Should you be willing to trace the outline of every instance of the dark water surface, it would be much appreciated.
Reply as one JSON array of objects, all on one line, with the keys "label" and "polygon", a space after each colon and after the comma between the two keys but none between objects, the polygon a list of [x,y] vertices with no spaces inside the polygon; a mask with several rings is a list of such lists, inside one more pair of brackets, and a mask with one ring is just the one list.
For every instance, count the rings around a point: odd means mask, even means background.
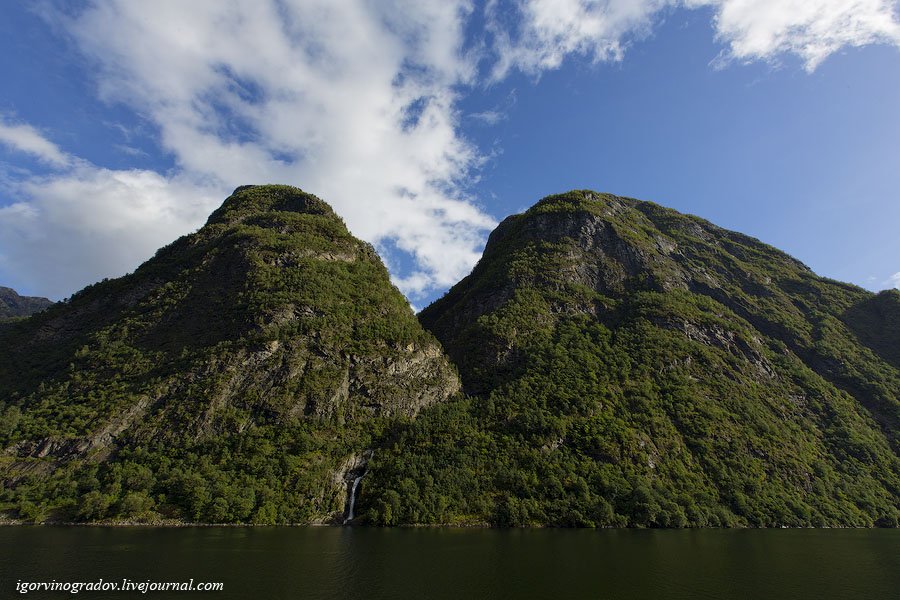
[{"label": "dark water surface", "polygon": [[[0,598],[211,598],[284,599],[369,598],[376,599],[475,598],[722,599],[863,599],[900,598],[900,530],[531,530],[312,528],[109,528],[87,527],[0,527]],[[223,581],[223,592],[73,593],[16,593],[16,581],[98,581],[101,577],[106,581]]]}]

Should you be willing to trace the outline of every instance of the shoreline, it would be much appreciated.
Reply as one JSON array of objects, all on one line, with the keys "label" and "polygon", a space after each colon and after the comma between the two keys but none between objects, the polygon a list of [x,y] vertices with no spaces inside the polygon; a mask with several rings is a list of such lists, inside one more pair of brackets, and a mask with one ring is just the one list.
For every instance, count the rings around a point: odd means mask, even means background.
[{"label": "shoreline", "polygon": [[757,530],[885,530],[900,529],[900,527],[865,527],[843,526],[809,527],[778,526],[772,527],[683,527],[679,528],[667,527],[559,527],[543,525],[532,526],[505,527],[486,524],[404,524],[391,526],[349,525],[338,523],[302,523],[280,524],[174,522],[52,522],[30,523],[22,521],[4,519],[0,521],[0,527],[95,527],[118,528],[293,528],[354,528],[377,529],[462,529],[505,530],[593,530],[598,531],[621,530],[671,531],[704,530],[738,531]]}]

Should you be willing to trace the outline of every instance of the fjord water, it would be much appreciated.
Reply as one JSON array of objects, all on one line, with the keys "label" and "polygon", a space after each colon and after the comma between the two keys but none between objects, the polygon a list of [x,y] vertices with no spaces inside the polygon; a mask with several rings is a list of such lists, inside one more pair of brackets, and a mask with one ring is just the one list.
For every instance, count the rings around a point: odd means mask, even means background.
[{"label": "fjord water", "polygon": [[[753,599],[900,598],[900,530],[538,530],[307,528],[215,528],[1,527],[0,597],[14,597],[16,581],[122,581],[222,581],[225,591],[200,594],[210,598],[322,599],[525,598],[690,598]],[[136,593],[80,593],[87,598],[124,598]],[[149,593],[149,598],[194,597],[187,592]],[[32,593],[25,597],[66,597],[66,593]]]}]

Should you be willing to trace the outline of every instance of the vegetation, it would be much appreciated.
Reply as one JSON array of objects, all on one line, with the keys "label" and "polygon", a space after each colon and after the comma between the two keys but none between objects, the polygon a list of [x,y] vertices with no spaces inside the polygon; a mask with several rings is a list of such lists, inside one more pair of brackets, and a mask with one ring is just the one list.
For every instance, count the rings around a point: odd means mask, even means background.
[{"label": "vegetation", "polygon": [[488,523],[502,525],[613,526],[896,526],[900,511],[900,463],[897,452],[899,378],[896,364],[897,338],[879,332],[897,328],[895,292],[875,296],[856,287],[821,279],[795,260],[755,240],[648,203],[584,192],[574,192],[544,199],[526,213],[508,219],[495,231],[475,271],[420,315],[423,323],[435,332],[459,366],[464,385],[475,396],[426,410],[388,449],[376,455],[364,498],[371,523]]},{"label": "vegetation", "polygon": [[371,446],[389,424],[457,391],[457,377],[430,334],[423,330],[371,246],[352,237],[341,221],[323,201],[288,186],[250,186],[238,189],[200,231],[168,245],[130,276],[93,285],[36,317],[0,327],[0,446],[7,449],[0,461],[0,510],[30,520],[172,520],[229,522],[305,522],[330,519],[343,512],[346,461]]},{"label": "vegetation", "polygon": [[[351,237],[340,220],[322,200],[284,186],[240,187],[197,233],[172,243],[130,276],[93,285],[41,314],[0,327],[0,511],[25,520],[287,523],[339,520],[345,508],[347,482],[367,469],[355,511],[369,524],[486,524],[506,526],[897,526],[900,518],[900,375],[898,338],[900,293],[877,294],[817,276],[796,260],[751,238],[646,202],[580,191],[547,198],[496,228],[475,271],[420,315],[421,327],[370,246]],[[458,368],[466,395],[435,340],[436,336]]]}]

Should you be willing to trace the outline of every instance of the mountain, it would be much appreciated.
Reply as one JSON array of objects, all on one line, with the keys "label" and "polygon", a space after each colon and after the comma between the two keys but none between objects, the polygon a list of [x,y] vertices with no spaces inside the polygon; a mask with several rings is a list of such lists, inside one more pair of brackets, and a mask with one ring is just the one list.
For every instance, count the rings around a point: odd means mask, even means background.
[{"label": "mountain", "polygon": [[799,261],[757,240],[650,203],[585,190],[546,197],[524,213],[507,218],[494,230],[474,271],[419,315],[423,325],[435,335],[458,367],[468,397],[431,407],[373,458],[362,504],[370,523],[485,523],[508,525],[607,526],[896,526],[900,515],[900,292],[875,293],[817,276]]},{"label": "mountain", "polygon": [[0,287],[0,320],[18,317],[26,317],[43,310],[54,303],[48,299],[41,297],[36,297],[20,296],[15,290],[5,287]]},{"label": "mountain", "polygon": [[326,203],[295,188],[280,186],[238,187],[200,230],[167,246],[129,276],[97,283],[34,316],[0,323],[0,509],[6,519],[75,521],[305,523],[342,521],[353,505],[356,523],[533,526],[897,526],[900,513],[900,292],[875,293],[817,276],[797,260],[752,238],[648,202],[581,190],[550,197],[499,224],[474,271],[416,318],[371,246],[354,238]]},{"label": "mountain", "polygon": [[243,186],[233,193],[200,230],[165,247],[130,275],[92,285],[29,319],[0,325],[0,475],[0,511],[25,520],[89,520],[245,522],[268,523],[333,521],[343,516],[350,483],[362,473],[371,448],[391,428],[459,392],[459,378],[432,335],[424,331],[372,247],[350,235],[342,220],[320,199],[288,186]]}]

